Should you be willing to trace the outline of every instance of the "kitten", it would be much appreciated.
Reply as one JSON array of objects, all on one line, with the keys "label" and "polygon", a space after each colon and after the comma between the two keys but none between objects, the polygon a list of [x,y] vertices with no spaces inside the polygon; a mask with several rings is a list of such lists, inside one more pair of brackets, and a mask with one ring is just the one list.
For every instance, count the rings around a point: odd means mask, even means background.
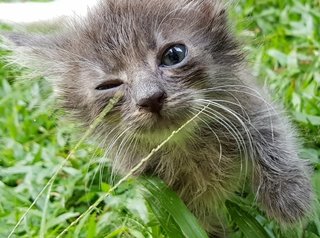
[{"label": "kitten", "polygon": [[121,173],[127,172],[176,129],[206,106],[209,106],[202,114],[171,140],[135,175],[150,174],[157,175],[176,191],[210,234],[223,236],[221,223],[225,219],[222,212],[225,200],[232,197],[235,191],[241,190],[247,177],[259,204],[269,217],[286,224],[291,224],[300,220],[309,212],[312,200],[312,191],[310,183],[310,170],[306,162],[299,159],[295,135],[287,119],[246,69],[241,47],[228,29],[227,15],[223,4],[216,0],[104,0],[90,10],[85,18],[74,20],[59,33],[48,35],[34,35],[18,33],[9,33],[4,37],[11,42],[11,48],[14,52],[13,61],[21,66],[30,68],[35,75],[42,75],[51,79],[64,108],[87,126],[92,123],[116,92],[121,91],[124,95],[121,101],[94,133],[105,145],[108,156],[113,158],[115,170]]}]

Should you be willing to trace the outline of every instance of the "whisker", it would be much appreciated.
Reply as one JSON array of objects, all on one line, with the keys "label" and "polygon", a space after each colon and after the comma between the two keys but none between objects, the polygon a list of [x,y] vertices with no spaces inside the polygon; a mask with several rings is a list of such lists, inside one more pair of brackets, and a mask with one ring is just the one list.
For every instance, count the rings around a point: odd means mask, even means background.
[{"label": "whisker", "polygon": [[[245,150],[245,147],[241,146],[240,145],[242,141],[244,141],[240,132],[237,128],[230,120],[220,113],[214,109],[208,108],[208,111],[204,111],[203,114],[209,116],[209,117],[217,122],[225,128],[226,128],[231,135],[233,135],[237,143],[239,142],[238,146],[239,148],[243,147],[243,150],[241,148],[240,151],[241,151]],[[199,108],[203,105],[198,105],[200,106]]]},{"label": "whisker", "polygon": [[213,134],[217,140],[219,144],[219,163],[221,162],[222,156],[222,146],[221,141],[218,135],[217,134],[207,122],[199,116],[198,119],[202,121],[202,123],[204,123],[209,129]]},{"label": "whisker", "polygon": [[[101,148],[103,143],[104,142],[100,142],[96,147],[89,161],[85,174],[89,174],[90,169],[91,165],[93,165],[95,163],[95,159],[94,159],[97,155],[99,148]],[[95,177],[99,168],[99,165],[98,168],[96,168],[94,173],[92,177],[90,177],[90,180],[85,180],[85,193],[87,194],[89,192],[93,185]],[[90,185],[89,183],[90,181]]]},{"label": "whisker", "polygon": [[[94,163],[98,162],[99,164],[98,168],[95,172],[93,176],[93,179],[91,181],[90,187],[93,185],[94,179],[97,175],[98,171],[100,173],[99,175],[100,185],[101,183],[101,179],[102,173],[101,175],[101,170],[103,170],[104,164],[103,166],[104,162],[100,160],[102,159],[101,158],[97,161],[93,161],[93,163]],[[100,146],[102,147],[104,146],[106,142],[106,138],[110,138],[109,137],[112,133],[120,128],[120,125],[116,126],[108,133],[109,134],[103,136],[104,138],[100,140],[101,142],[100,141]],[[97,136],[97,141],[99,141],[99,137],[102,137],[102,134],[101,136]]]},{"label": "whisker", "polygon": [[[253,158],[251,157],[253,156],[249,156],[247,146],[244,139],[242,135],[238,129],[230,120],[220,113],[213,109],[209,107],[208,110],[212,111],[211,116],[212,117],[214,116],[220,118],[223,122],[216,120],[217,122],[225,127],[235,139],[237,144],[238,144],[239,151],[240,153],[244,152],[244,158]],[[218,104],[215,105],[213,102],[213,105],[223,109],[230,113],[234,116],[239,120],[241,120],[242,119],[237,118],[237,116],[227,108],[220,107],[222,106]],[[248,131],[247,128],[242,121],[241,122],[246,132],[248,137],[249,141],[251,140],[251,136],[250,132],[248,135]],[[245,159],[245,174],[247,174],[247,166],[248,168],[247,160]],[[243,168],[242,167],[242,161],[240,165],[240,170],[241,172],[239,176],[241,176]],[[240,156],[241,161],[243,156]],[[252,147],[251,143],[248,144]],[[206,100],[204,102],[208,103]],[[229,123],[224,123],[224,122],[228,122]],[[229,129],[231,129],[231,133]],[[217,115],[218,113],[219,117]],[[204,114],[206,113],[205,111]]]}]

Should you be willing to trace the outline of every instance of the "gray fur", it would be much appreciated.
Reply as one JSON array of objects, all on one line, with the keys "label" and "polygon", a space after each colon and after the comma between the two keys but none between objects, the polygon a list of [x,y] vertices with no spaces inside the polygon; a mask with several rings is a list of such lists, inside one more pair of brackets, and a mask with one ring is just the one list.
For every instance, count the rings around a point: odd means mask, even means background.
[{"label": "gray fur", "polygon": [[[293,129],[281,109],[270,100],[267,92],[261,88],[247,70],[239,45],[228,29],[224,6],[214,0],[105,0],[91,10],[86,18],[73,20],[59,33],[48,35],[6,34],[7,46],[14,51],[11,61],[23,67],[31,68],[32,76],[44,75],[50,78],[63,107],[86,126],[90,125],[117,90],[101,91],[94,90],[98,85],[106,80],[120,80],[124,83],[117,89],[124,92],[123,100],[97,129],[95,135],[106,147],[106,156],[113,158],[115,171],[125,173],[131,169],[156,146],[169,135],[172,130],[176,129],[205,106],[211,105],[200,117],[173,139],[136,174],[146,173],[159,176],[180,195],[208,232],[213,234],[224,233],[223,225],[225,218],[221,210],[225,200],[233,196],[234,192],[241,189],[248,177],[259,203],[269,217],[285,224],[292,224],[302,219],[310,210],[312,199],[312,191],[310,183],[310,170],[306,162],[299,159],[298,148]],[[159,58],[165,47],[173,43],[184,43],[189,49],[188,57],[182,66],[170,69],[159,68]],[[142,109],[137,106],[137,101],[149,93],[149,87],[165,91],[166,97],[160,116]]]}]

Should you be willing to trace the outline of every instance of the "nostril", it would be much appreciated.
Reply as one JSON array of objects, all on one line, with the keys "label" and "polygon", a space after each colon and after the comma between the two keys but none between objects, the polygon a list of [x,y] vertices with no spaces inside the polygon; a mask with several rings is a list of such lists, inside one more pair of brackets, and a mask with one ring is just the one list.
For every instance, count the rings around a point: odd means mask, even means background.
[{"label": "nostril", "polygon": [[163,103],[166,97],[166,93],[164,92],[163,92],[159,95],[158,100],[159,103]]},{"label": "nostril", "polygon": [[159,91],[140,99],[137,103],[138,106],[146,110],[148,110],[152,112],[158,112],[162,109],[163,103],[166,97],[166,93],[162,91]]},{"label": "nostril", "polygon": [[156,102],[157,103],[162,104],[165,98],[165,94],[164,92],[160,92],[156,94],[151,98],[151,100]]}]

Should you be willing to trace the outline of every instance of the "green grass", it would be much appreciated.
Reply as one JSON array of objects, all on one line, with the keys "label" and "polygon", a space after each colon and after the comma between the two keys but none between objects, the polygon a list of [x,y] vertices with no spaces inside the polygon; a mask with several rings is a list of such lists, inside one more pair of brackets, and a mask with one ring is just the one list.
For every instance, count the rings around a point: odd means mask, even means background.
[{"label": "green grass", "polygon": [[[320,2],[315,0],[294,1],[258,0],[241,0],[233,9],[232,20],[237,23],[236,29],[244,41],[250,64],[261,81],[274,92],[274,99],[282,101],[300,133],[302,142],[301,157],[309,160],[313,163],[315,172],[313,178],[314,190],[317,195],[314,212],[319,214],[320,182],[320,29]],[[56,110],[50,88],[46,82],[37,80],[20,83],[17,79],[20,73],[11,69],[0,62],[0,237],[7,237],[14,226],[52,176],[54,172],[68,155],[77,142],[77,137],[73,132],[78,129],[74,125],[63,121],[63,112]],[[165,206],[160,202],[171,199],[178,205],[178,199],[169,192],[162,194],[156,189],[147,185],[147,194],[141,192],[141,183],[132,179],[123,184],[69,231],[64,237],[166,237],[170,234],[186,234],[188,226],[181,218],[189,214],[179,204],[180,212]],[[111,187],[111,174],[109,166],[105,164],[100,174],[99,161],[104,154],[92,144],[85,144],[78,149],[58,176],[48,196],[47,192],[42,196],[19,227],[14,237],[55,237]],[[251,206],[251,196],[245,198],[240,196],[237,204],[229,202],[231,237],[266,237],[320,237],[320,221],[317,215],[304,223],[282,230],[275,222],[267,220],[262,212]]]}]

